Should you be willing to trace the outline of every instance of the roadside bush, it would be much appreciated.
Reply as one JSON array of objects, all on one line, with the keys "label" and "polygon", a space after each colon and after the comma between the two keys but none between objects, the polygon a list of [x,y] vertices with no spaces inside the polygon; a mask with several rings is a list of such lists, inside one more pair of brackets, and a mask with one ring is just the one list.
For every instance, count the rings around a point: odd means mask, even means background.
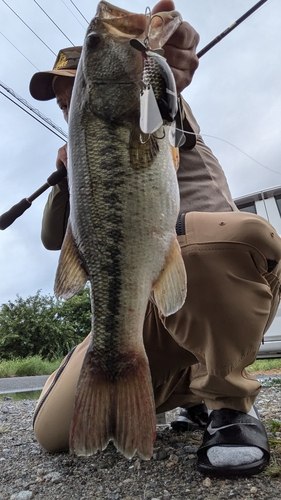
[{"label": "roadside bush", "polygon": [[8,360],[38,355],[44,359],[52,360],[62,358],[74,346],[83,340],[89,333],[91,326],[90,297],[89,286],[68,301],[58,300],[50,295],[42,296],[39,291],[34,295],[24,299],[17,295],[16,301],[3,304],[0,309],[0,360]]},{"label": "roadside bush", "polygon": [[35,356],[22,359],[8,360],[0,362],[0,378],[18,377],[25,376],[48,375],[52,373],[59,367],[61,360],[50,361],[46,360],[42,360],[40,356]]}]

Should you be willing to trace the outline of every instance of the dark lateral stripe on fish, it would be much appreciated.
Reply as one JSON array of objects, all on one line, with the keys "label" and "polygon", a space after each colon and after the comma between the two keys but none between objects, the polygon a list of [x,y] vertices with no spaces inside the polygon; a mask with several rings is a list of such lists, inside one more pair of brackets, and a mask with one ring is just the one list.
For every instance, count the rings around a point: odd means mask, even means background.
[{"label": "dark lateral stripe on fish", "polygon": [[[118,312],[120,309],[122,282],[122,266],[120,249],[124,243],[124,235],[122,230],[123,224],[122,212],[124,208],[124,202],[122,198],[123,188],[125,181],[125,172],[120,171],[120,166],[123,160],[120,154],[120,145],[112,141],[110,155],[106,154],[108,151],[108,147],[102,148],[101,160],[99,166],[103,171],[103,177],[102,184],[103,190],[100,199],[100,206],[104,211],[103,227],[100,227],[100,231],[104,236],[101,249],[102,255],[100,271],[103,276],[103,284],[105,287],[100,297],[100,290],[96,296],[94,288],[93,291],[93,300],[97,307],[101,307],[105,312],[102,325],[96,325],[96,328],[103,328],[106,334],[103,339],[102,349],[104,349],[107,368],[109,370],[112,360],[112,351],[116,352],[118,346],[114,346],[116,339],[116,332],[119,328],[118,319]],[[108,175],[104,175],[104,171],[108,171]],[[119,172],[116,180],[115,172]],[[114,176],[114,184],[111,178]],[[99,350],[99,345],[95,347]]]}]

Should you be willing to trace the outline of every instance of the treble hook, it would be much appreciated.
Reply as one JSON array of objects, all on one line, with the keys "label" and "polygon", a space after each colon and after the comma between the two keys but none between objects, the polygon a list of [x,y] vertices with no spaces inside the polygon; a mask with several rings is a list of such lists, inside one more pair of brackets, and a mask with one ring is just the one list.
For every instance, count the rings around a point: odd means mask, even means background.
[{"label": "treble hook", "polygon": [[[152,23],[154,18],[158,17],[161,19],[162,23],[162,29],[164,28],[165,24],[163,17],[156,13],[156,14],[152,15],[150,7],[146,7],[145,12],[145,16],[150,18],[147,27],[145,35],[143,42],[136,38],[131,39],[130,41],[130,45],[139,51],[144,52],[146,52],[152,50],[150,46],[150,34]],[[162,48],[159,48],[152,51],[155,52],[159,54],[160,55],[164,55],[164,51]]]},{"label": "treble hook", "polygon": [[141,131],[139,138],[140,139],[140,143],[144,145],[144,144],[148,143],[151,138],[151,134],[143,134],[143,135],[147,135],[148,136],[146,140],[143,139],[142,133]]},{"label": "treble hook", "polygon": [[165,138],[166,136],[165,130],[163,126],[163,135],[160,137],[159,137],[155,134],[156,133],[152,134],[155,139],[161,140]]}]

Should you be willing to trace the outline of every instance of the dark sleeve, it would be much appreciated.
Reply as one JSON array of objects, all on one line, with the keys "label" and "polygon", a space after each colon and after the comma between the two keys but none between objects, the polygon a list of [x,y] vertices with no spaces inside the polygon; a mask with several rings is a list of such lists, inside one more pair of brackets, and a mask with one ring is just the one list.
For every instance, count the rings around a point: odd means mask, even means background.
[{"label": "dark sleeve", "polygon": [[43,245],[49,250],[58,250],[61,248],[66,230],[69,214],[69,193],[67,179],[63,179],[60,183],[53,187],[51,193],[50,192],[43,214],[41,236]]}]

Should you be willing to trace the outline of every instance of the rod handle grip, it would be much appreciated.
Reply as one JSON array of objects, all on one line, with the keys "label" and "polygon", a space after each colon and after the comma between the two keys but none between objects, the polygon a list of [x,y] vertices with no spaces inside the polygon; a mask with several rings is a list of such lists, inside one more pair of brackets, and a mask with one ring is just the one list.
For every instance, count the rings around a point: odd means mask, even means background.
[{"label": "rod handle grip", "polygon": [[12,207],[6,212],[0,216],[0,230],[4,230],[8,227],[29,208],[30,208],[31,204],[25,197],[24,199],[23,199]]},{"label": "rod handle grip", "polygon": [[50,186],[54,186],[59,182],[65,177],[67,176],[67,171],[63,163],[62,162],[58,169],[54,172],[48,177],[47,182],[49,185]]}]

